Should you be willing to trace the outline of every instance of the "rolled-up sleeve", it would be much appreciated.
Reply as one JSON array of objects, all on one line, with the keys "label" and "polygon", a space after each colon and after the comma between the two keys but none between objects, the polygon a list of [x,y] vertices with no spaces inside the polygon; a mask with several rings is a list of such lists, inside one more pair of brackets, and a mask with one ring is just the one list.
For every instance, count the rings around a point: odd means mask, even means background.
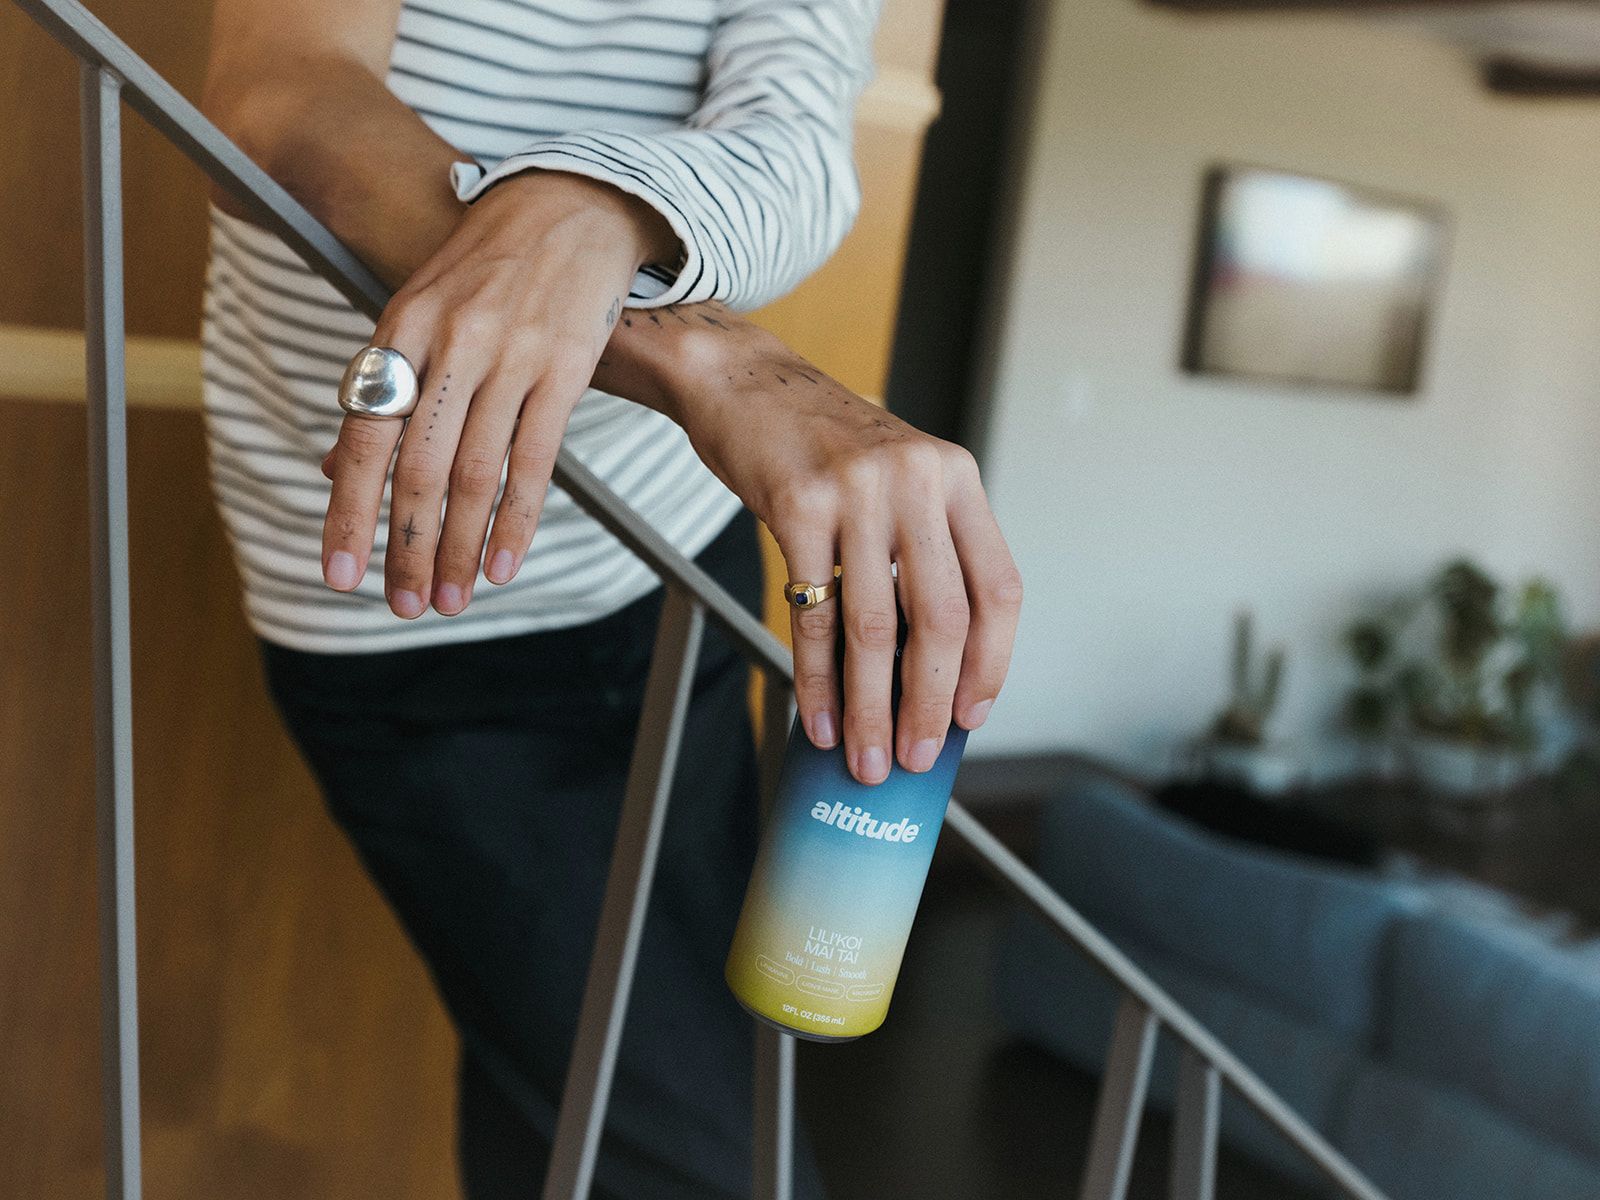
[{"label": "rolled-up sleeve", "polygon": [[454,179],[457,194],[468,203],[501,179],[532,168],[568,172],[604,181],[646,201],[668,221],[685,252],[678,264],[648,266],[635,280],[629,304],[638,308],[717,299],[736,309],[756,308],[788,292],[828,259],[854,221],[861,196],[852,153],[855,102],[872,74],[871,41],[881,0],[727,0],[709,49],[706,82],[699,104],[681,127],[644,134],[593,129],[547,138],[509,156],[487,173],[475,164],[457,164]]}]

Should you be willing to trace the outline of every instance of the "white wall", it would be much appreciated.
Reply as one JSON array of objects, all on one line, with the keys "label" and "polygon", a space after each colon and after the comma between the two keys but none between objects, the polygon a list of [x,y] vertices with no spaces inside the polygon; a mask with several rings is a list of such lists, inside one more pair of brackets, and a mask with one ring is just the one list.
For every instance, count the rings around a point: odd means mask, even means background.
[{"label": "white wall", "polygon": [[[1462,57],[1420,37],[1335,18],[1196,18],[1150,10],[1132,0],[1074,0],[1054,5],[1020,205],[1016,258],[1005,286],[985,472],[1026,582],[1027,602],[1010,682],[973,754],[1073,746],[1146,767],[1163,767],[1174,741],[1204,726],[1223,699],[1231,613],[1244,604],[1256,610],[1259,636],[1286,641],[1292,654],[1278,731],[1316,749],[1331,732],[1347,675],[1338,633],[1365,597],[1417,583],[1450,553],[1468,551],[1505,576],[1550,575],[1580,622],[1600,622],[1600,105],[1492,99]],[[1419,398],[1401,401],[1185,376],[1176,369],[1203,169],[1220,159],[1300,170],[1441,200],[1454,216],[1446,283]]]}]

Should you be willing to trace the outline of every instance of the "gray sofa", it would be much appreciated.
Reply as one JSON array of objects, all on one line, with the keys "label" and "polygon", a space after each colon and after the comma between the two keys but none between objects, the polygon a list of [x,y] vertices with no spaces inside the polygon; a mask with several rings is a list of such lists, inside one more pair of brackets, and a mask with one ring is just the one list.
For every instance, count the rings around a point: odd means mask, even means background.
[{"label": "gray sofa", "polygon": [[[1396,1200],[1600,1200],[1600,955],[1560,944],[1534,924],[1425,886],[1272,851],[1213,835],[1154,806],[1139,789],[1099,773],[1077,772],[1044,805],[1037,867],[1045,877]],[[1116,1000],[1111,985],[1031,916],[1019,914],[1002,940],[995,973],[996,1003],[1010,1031],[1087,1070],[1100,1070]],[[1223,1129],[1228,1143],[1309,1184],[1308,1167],[1235,1097],[1225,1103]],[[1151,1090],[1154,1103],[1170,1103],[1177,1056],[1164,1038]]]}]

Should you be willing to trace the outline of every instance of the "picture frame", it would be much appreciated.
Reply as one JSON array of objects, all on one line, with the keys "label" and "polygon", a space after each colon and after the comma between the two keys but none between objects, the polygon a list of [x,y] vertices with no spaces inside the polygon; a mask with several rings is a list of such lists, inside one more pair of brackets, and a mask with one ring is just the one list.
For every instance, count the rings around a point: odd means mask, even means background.
[{"label": "picture frame", "polygon": [[1439,301],[1449,232],[1447,212],[1437,203],[1349,183],[1267,167],[1228,164],[1211,167],[1204,178],[1197,249],[1181,358],[1182,368],[1189,373],[1408,396],[1419,391],[1427,342]]}]

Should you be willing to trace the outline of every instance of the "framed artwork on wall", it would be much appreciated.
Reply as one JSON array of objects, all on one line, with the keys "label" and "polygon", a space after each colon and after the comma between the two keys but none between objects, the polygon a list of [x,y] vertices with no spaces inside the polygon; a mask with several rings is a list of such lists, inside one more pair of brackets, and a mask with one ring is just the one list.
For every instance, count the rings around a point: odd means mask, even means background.
[{"label": "framed artwork on wall", "polygon": [[1446,215],[1438,205],[1338,182],[1265,168],[1225,166],[1208,171],[1203,194],[1199,243],[1181,364],[1189,372],[1361,389],[1396,395],[1410,395],[1418,389],[1424,347],[1441,281],[1447,233]]}]

